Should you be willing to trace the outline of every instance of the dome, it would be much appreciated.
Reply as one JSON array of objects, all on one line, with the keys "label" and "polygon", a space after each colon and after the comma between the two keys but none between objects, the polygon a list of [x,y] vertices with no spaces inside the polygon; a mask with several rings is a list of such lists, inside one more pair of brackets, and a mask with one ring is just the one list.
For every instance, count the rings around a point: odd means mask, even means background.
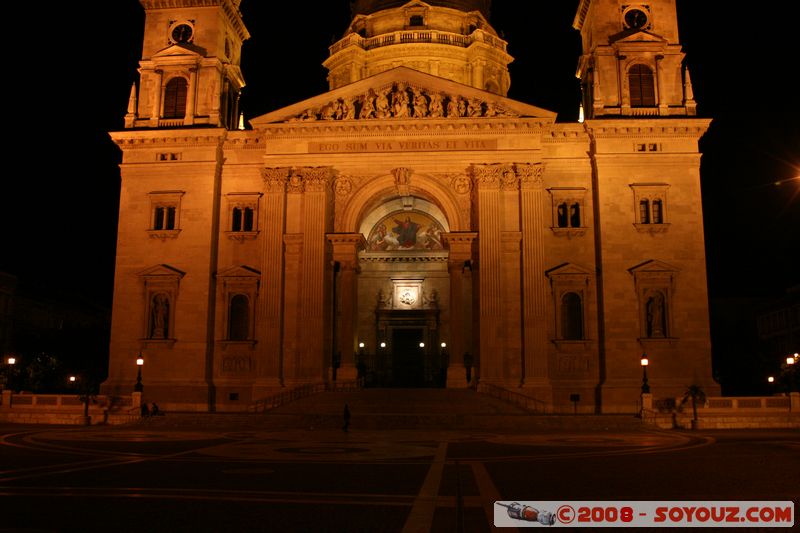
[{"label": "dome", "polygon": [[[428,5],[444,7],[460,10],[465,12],[476,11],[480,11],[488,20],[491,4],[491,0],[424,0]],[[351,14],[354,16],[361,14],[367,15],[381,10],[400,7],[408,3],[411,0],[351,0]]]}]

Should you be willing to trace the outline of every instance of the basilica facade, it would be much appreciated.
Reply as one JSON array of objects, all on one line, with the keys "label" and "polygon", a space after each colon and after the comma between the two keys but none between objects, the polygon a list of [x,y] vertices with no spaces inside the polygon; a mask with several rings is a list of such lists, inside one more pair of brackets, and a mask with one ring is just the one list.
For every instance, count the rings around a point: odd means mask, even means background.
[{"label": "basilica facade", "polygon": [[658,398],[679,396],[690,383],[718,392],[712,380],[698,142],[711,121],[698,117],[678,33],[675,0],[650,0],[646,5],[619,0],[576,0],[575,29],[582,35],[583,55],[576,58],[586,121],[562,124],[551,111],[508,98],[510,57],[506,43],[489,24],[490,1],[352,0],[352,21],[326,61],[330,91],[245,122],[236,106],[246,77],[239,67],[242,44],[249,36],[236,0],[140,0],[147,15],[139,83],[132,88],[124,130],[110,133],[122,152],[120,212],[109,375],[104,393],[128,393],[137,379],[136,357],[143,356],[146,395],[167,409],[241,411],[275,392],[307,384],[360,382],[372,387],[467,387],[483,383],[529,396],[541,412],[636,412],[642,389],[642,355],[647,354],[650,391]]}]

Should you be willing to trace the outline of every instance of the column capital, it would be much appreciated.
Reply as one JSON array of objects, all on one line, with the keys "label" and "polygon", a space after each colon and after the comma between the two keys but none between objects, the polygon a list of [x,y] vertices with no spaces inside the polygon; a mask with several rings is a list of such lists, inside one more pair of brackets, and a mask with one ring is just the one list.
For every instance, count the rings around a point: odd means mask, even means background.
[{"label": "column capital", "polygon": [[357,265],[358,259],[358,252],[366,248],[366,240],[361,233],[331,233],[326,235],[327,240],[330,242],[333,248],[333,260],[342,263],[355,262]]},{"label": "column capital", "polygon": [[482,190],[495,190],[500,188],[504,175],[509,171],[513,172],[513,167],[508,164],[473,164],[471,169],[473,180],[477,189]]},{"label": "column capital", "polygon": [[516,171],[523,189],[541,189],[543,186],[543,178],[545,167],[544,163],[517,163],[515,165]]},{"label": "column capital", "polygon": [[442,234],[444,242],[449,250],[450,254],[449,263],[456,263],[460,266],[463,262],[471,259],[473,254],[472,252],[473,244],[478,238],[478,232],[450,232]]},{"label": "column capital", "polygon": [[284,167],[272,168],[268,167],[262,169],[262,177],[265,184],[265,188],[267,192],[284,192],[286,188],[286,184],[289,176],[289,167]]}]

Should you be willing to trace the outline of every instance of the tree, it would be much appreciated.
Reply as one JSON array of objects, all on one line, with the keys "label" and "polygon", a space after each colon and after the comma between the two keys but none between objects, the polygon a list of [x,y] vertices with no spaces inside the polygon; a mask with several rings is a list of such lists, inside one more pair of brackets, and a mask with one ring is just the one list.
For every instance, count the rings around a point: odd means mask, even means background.
[{"label": "tree", "polygon": [[696,429],[698,420],[697,405],[699,403],[704,403],[707,398],[703,389],[700,385],[693,384],[688,386],[681,402],[681,406],[685,405],[690,399],[691,401],[693,413],[692,428]]}]

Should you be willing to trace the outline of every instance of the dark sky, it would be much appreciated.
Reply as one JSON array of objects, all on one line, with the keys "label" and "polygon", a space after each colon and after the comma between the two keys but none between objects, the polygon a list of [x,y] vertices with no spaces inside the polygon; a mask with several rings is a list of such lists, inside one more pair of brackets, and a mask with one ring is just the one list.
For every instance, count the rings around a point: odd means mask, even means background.
[{"label": "dark sky", "polygon": [[[81,4],[61,2],[36,9],[34,26],[27,6],[13,7],[7,19],[20,35],[6,56],[4,92],[9,110],[6,134],[15,139],[6,161],[0,205],[0,269],[16,274],[23,282],[68,289],[107,304],[111,302],[119,186],[118,155],[106,132],[121,128],[141,49],[143,12],[137,0],[107,0]],[[743,9],[718,0],[678,0],[680,32],[701,116],[715,119],[701,143],[705,225],[711,294],[718,297],[781,293],[788,287],[800,283],[800,180],[774,184],[800,175],[800,119],[797,77],[797,33],[791,28],[797,18],[795,3],[780,3],[782,13],[755,4]],[[248,119],[328,90],[322,64],[332,40],[341,36],[349,20],[348,0],[317,2],[280,2],[268,0],[243,0],[242,10],[252,37],[243,50],[243,70],[248,83],[241,103]],[[578,84],[574,74],[580,49],[579,35],[571,26],[579,0],[494,0],[492,24],[504,36],[516,61],[511,65],[512,84],[510,97],[558,112],[560,122],[577,120]]]}]

